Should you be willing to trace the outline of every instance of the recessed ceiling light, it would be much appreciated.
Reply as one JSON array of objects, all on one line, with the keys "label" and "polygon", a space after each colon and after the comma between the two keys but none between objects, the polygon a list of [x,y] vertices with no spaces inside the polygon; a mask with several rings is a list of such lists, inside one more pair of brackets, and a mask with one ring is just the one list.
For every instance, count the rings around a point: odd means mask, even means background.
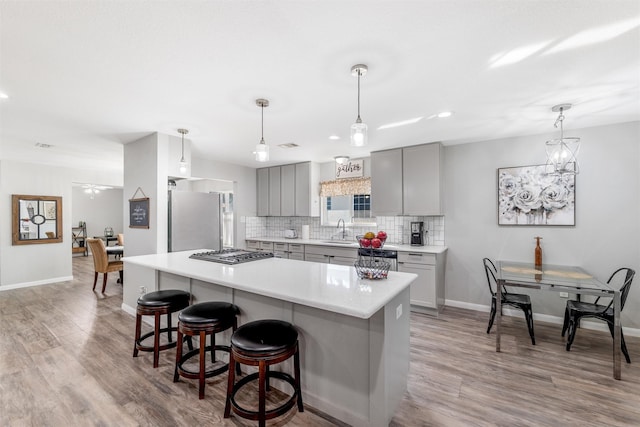
[{"label": "recessed ceiling light", "polygon": [[438,119],[439,118],[445,118],[449,117],[453,115],[453,112],[449,111],[443,111],[437,114]]},{"label": "recessed ceiling light", "polygon": [[340,137],[336,135],[333,135],[329,136],[329,139],[332,140],[339,140],[340,138]]},{"label": "recessed ceiling light", "polygon": [[0,99],[8,99],[9,97],[8,95],[2,92],[0,92]]},{"label": "recessed ceiling light", "polygon": [[414,118],[402,121],[386,124],[381,126],[377,128],[379,130],[391,128],[398,127],[410,124],[413,124],[421,120],[422,120],[423,117],[416,117],[418,118]]},{"label": "recessed ceiling light", "polygon": [[294,143],[284,143],[286,144],[281,144],[277,146],[282,148],[286,149],[289,149],[299,147],[299,145]]}]

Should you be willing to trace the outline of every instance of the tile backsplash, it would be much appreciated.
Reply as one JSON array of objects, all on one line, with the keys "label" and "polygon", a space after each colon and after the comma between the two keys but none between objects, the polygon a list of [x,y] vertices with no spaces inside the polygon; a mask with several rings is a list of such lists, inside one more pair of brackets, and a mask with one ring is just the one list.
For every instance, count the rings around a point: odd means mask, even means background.
[{"label": "tile backsplash", "polygon": [[[391,216],[389,217],[376,217],[377,226],[350,226],[346,227],[349,237],[355,239],[355,235],[361,235],[368,231],[374,231],[383,230],[387,232],[389,243],[410,244],[410,222],[423,221],[427,234],[426,244],[433,246],[445,246],[445,225],[444,216]],[[285,229],[295,229],[300,237],[302,225],[309,225],[311,239],[328,239],[339,236],[341,229],[334,226],[320,226],[320,217],[246,217],[245,230],[246,238],[257,238],[262,237],[283,238]]]}]

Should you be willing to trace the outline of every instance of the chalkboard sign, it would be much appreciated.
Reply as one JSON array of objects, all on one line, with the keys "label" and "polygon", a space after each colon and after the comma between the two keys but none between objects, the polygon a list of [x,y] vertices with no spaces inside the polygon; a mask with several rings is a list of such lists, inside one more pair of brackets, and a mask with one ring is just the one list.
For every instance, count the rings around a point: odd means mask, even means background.
[{"label": "chalkboard sign", "polygon": [[129,211],[130,223],[129,228],[149,228],[149,204],[150,206],[149,198],[140,198],[136,199],[129,199],[130,207]]}]

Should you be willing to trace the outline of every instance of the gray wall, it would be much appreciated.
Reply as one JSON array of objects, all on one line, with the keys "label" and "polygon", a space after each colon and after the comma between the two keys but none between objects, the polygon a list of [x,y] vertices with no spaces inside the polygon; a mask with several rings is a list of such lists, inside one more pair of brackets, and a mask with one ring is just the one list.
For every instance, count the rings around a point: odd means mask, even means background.
[{"label": "gray wall", "polygon": [[[73,182],[97,183],[114,186],[122,186],[122,174],[86,169],[75,169],[3,160],[0,163],[0,202],[2,206],[2,213],[0,217],[0,287],[8,288],[59,282],[71,279],[72,273],[71,231],[73,206],[72,187]],[[11,194],[51,196],[62,196],[63,218],[62,243],[22,245],[13,247],[11,237]]]},{"label": "gray wall", "polygon": [[88,237],[103,236],[105,227],[111,227],[115,235],[123,232],[123,190],[119,188],[115,188],[102,190],[91,199],[89,194],[85,193],[83,188],[75,185],[72,192],[72,202],[73,200],[71,222],[72,226],[77,226],[80,220],[86,222],[87,230]]},{"label": "gray wall", "polygon": [[[566,136],[580,136],[582,143],[579,156],[581,172],[576,178],[576,227],[518,227],[497,225],[497,207],[496,168],[545,164],[545,140],[557,137],[556,133],[496,140],[445,147],[445,198],[446,244],[449,248],[446,271],[446,299],[454,304],[472,307],[476,305],[489,306],[490,298],[481,261],[483,257],[533,262],[535,242],[533,236],[542,236],[543,263],[576,265],[584,268],[604,282],[617,267],[631,267],[640,273],[640,122],[565,131]],[[555,292],[530,291],[535,313],[562,317],[565,303]],[[640,275],[632,287],[622,318],[625,327],[640,328]]]}]

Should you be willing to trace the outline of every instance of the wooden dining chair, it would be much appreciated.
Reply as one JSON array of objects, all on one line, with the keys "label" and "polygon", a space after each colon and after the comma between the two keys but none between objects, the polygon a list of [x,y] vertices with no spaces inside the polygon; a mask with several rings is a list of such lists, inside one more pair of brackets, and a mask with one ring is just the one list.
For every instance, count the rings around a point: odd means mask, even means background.
[{"label": "wooden dining chair", "polygon": [[102,239],[86,239],[93,257],[95,273],[94,278],[93,291],[95,289],[99,273],[103,273],[103,278],[102,293],[105,293],[108,273],[118,271],[120,274],[120,279],[122,279],[123,263],[121,260],[109,261],[105,245]]},{"label": "wooden dining chair", "polygon": [[124,246],[124,235],[123,233],[119,233],[118,235],[117,233],[117,245],[120,246]]},{"label": "wooden dining chair", "polygon": [[[566,306],[562,331],[561,336],[564,336],[568,329],[569,333],[566,344],[566,350],[570,351],[580,320],[585,317],[590,317],[606,321],[612,336],[614,335],[614,318],[613,299],[606,305],[597,304],[601,297],[598,297],[593,303],[574,300],[568,300]],[[606,284],[611,285],[612,281],[616,281],[620,278],[624,277],[620,291],[620,311],[624,309],[625,304],[635,272],[632,268],[619,268],[610,277]],[[621,327],[621,348],[627,363],[631,363],[624,338]]]},{"label": "wooden dining chair", "polygon": [[[522,294],[510,293],[503,287],[502,297],[501,302],[502,306],[509,305],[521,309],[524,313],[528,329],[532,344],[535,345],[535,341],[533,321],[532,306],[530,296],[526,294]],[[488,335],[495,320],[496,310],[497,270],[494,263],[489,258],[484,258],[483,261],[488,284],[492,297],[490,318],[487,330]]]}]

